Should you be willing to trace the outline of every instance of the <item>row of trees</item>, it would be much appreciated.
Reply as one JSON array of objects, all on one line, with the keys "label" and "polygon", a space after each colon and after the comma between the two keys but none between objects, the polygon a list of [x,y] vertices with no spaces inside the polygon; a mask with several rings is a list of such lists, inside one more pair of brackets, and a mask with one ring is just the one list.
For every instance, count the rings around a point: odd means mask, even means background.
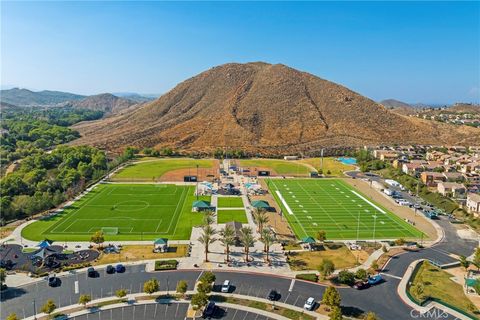
[{"label": "row of trees", "polygon": [[[204,216],[204,219],[202,227],[202,233],[198,240],[198,241],[204,245],[205,261],[208,262],[208,254],[210,245],[218,240],[222,243],[226,250],[226,262],[229,262],[230,247],[234,245],[237,241],[234,228],[227,224],[219,233],[212,227],[213,217],[213,211],[207,211]],[[273,243],[275,239],[273,233],[268,229],[263,228],[268,222],[268,217],[265,210],[261,209],[256,209],[254,212],[254,218],[257,224],[257,230],[260,234],[260,240],[264,245],[264,251],[266,254],[266,261],[269,262],[269,252],[271,244]],[[256,240],[253,234],[253,230],[248,226],[246,227],[242,227],[239,232],[239,242],[243,245],[245,254],[245,261],[248,262],[250,261],[249,255],[250,249],[254,244]],[[221,235],[219,239],[215,236],[218,234]]]}]

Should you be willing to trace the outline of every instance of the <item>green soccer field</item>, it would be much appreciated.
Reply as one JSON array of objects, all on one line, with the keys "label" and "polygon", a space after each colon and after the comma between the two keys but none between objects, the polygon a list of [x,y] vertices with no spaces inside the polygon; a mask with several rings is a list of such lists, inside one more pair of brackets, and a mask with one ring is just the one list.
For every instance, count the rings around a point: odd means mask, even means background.
[{"label": "green soccer field", "polygon": [[329,240],[383,239],[414,238],[418,239],[423,234],[415,228],[339,179],[268,179],[267,183],[271,192],[282,209],[283,213],[296,235],[299,239],[309,236],[315,237],[318,230],[325,230]]},{"label": "green soccer field", "polygon": [[[75,203],[63,213],[46,220],[40,220],[26,227],[22,232],[22,236],[28,239],[37,240],[47,239],[68,241],[79,240],[88,241],[95,231],[104,230],[107,240],[148,240],[163,237],[171,239],[189,239],[192,227],[202,223],[202,214],[195,212],[191,212],[191,205],[195,199],[193,186],[184,186],[161,184],[151,185],[141,184],[104,184],[98,186],[84,197]],[[107,229],[119,230],[117,234],[108,234]],[[200,197],[204,200],[210,201],[210,197]]]},{"label": "green soccer field", "polygon": [[217,224],[221,224],[229,222],[234,221],[242,223],[248,223],[246,212],[245,210],[223,210],[219,209],[218,211],[217,209]]},{"label": "green soccer field", "polygon": [[217,207],[220,208],[243,208],[244,206],[243,201],[241,197],[235,197],[229,196],[231,197],[218,197],[217,200]]}]

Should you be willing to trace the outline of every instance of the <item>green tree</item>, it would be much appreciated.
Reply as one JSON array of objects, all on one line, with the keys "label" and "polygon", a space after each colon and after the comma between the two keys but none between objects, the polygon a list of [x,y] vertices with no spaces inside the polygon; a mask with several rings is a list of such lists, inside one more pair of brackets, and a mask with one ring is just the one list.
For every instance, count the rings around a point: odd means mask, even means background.
[{"label": "green tree", "polygon": [[257,224],[257,232],[259,232],[261,234],[265,224],[268,223],[269,219],[266,210],[263,208],[255,208],[253,212],[253,216],[256,224]]},{"label": "green tree", "polygon": [[355,274],[347,270],[343,270],[339,272],[338,277],[338,281],[343,284],[349,285],[353,285],[353,284],[355,280]]},{"label": "green tree", "polygon": [[367,271],[365,269],[361,268],[360,268],[356,271],[355,276],[356,278],[362,280],[366,280],[368,276]]},{"label": "green tree", "polygon": [[207,224],[202,227],[202,233],[200,237],[198,239],[199,242],[204,245],[205,261],[205,262],[209,262],[208,261],[209,246],[216,241],[215,234],[216,236],[216,231],[214,230],[212,226]]},{"label": "green tree", "polygon": [[480,247],[477,247],[474,253],[473,259],[472,260],[473,264],[478,268],[476,269],[480,269]]},{"label": "green tree", "polygon": [[84,306],[84,307],[92,300],[90,295],[86,294],[81,294],[79,298],[78,303]]},{"label": "green tree", "polygon": [[195,294],[194,294],[191,299],[191,302],[192,306],[195,310],[204,307],[208,302],[208,298],[206,294],[202,292],[200,292]]},{"label": "green tree", "polygon": [[327,239],[326,233],[327,232],[323,230],[319,230],[316,234],[316,239],[323,245],[325,240]]},{"label": "green tree", "polygon": [[264,246],[264,251],[266,254],[266,261],[269,262],[269,253],[271,244],[275,241],[275,238],[272,232],[268,229],[263,229],[261,235],[260,241],[263,242]]},{"label": "green tree", "polygon": [[231,246],[235,245],[235,232],[232,226],[228,225],[226,225],[220,232],[220,237],[221,235],[220,242],[225,246],[226,250],[226,261],[229,262],[230,245]]},{"label": "green tree", "polygon": [[379,267],[377,262],[375,261],[374,260],[371,264],[371,266],[370,266],[372,270],[377,271]]},{"label": "green tree", "polygon": [[6,279],[7,274],[6,273],[6,269],[2,268],[0,268],[0,288],[2,288]]},{"label": "green tree", "polygon": [[216,279],[216,277],[214,273],[210,271],[204,271],[199,279],[200,282],[209,283],[209,284],[213,283]]},{"label": "green tree", "polygon": [[364,320],[380,320],[376,314],[372,312],[369,312],[365,315]]},{"label": "green tree", "polygon": [[91,242],[92,242],[98,245],[102,244],[104,241],[104,237],[103,232],[99,230],[100,231],[96,231],[91,237]]},{"label": "green tree", "polygon": [[159,289],[159,283],[157,279],[156,278],[152,278],[144,283],[143,289],[145,293],[149,294],[153,294],[153,293],[158,291]]},{"label": "green tree", "polygon": [[338,307],[340,306],[341,300],[340,294],[336,288],[332,286],[328,286],[323,294],[322,301],[326,306],[331,307],[337,306]]},{"label": "green tree", "polygon": [[209,282],[199,282],[197,285],[197,290],[198,292],[207,294],[211,292],[212,288],[212,284]]},{"label": "green tree", "polygon": [[12,313],[8,315],[6,319],[7,320],[19,320],[18,316],[14,313]]},{"label": "green tree", "polygon": [[327,259],[323,259],[321,262],[320,267],[319,265],[318,270],[321,275],[324,279],[329,276],[334,272],[335,268],[334,264],[331,260]]},{"label": "green tree", "polygon": [[249,263],[249,253],[250,247],[254,246],[255,238],[254,240],[252,229],[249,227],[242,227],[240,230],[240,241],[244,247],[245,253],[245,261]]},{"label": "green tree", "polygon": [[332,320],[343,320],[342,311],[341,313],[341,308],[338,306],[333,306],[329,314],[329,319]]},{"label": "green tree", "polygon": [[51,299],[50,299],[42,306],[41,311],[47,314],[51,314],[56,308],[56,306],[53,300]]},{"label": "green tree", "polygon": [[188,285],[187,281],[183,280],[181,280],[177,283],[176,292],[184,296],[188,289]]},{"label": "green tree", "polygon": [[127,290],[125,289],[119,289],[115,291],[115,295],[119,298],[122,298],[126,296],[127,294]]}]

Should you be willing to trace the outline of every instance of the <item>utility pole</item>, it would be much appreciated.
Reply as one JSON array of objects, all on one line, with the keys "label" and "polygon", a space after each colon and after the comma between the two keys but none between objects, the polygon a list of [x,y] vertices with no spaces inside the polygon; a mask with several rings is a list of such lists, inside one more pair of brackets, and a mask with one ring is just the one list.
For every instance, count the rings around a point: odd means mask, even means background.
[{"label": "utility pole", "polygon": [[323,158],[324,154],[324,150],[322,147],[321,152],[321,166],[320,166],[322,174],[324,174],[323,171],[323,163],[324,165]]},{"label": "utility pole", "polygon": [[198,192],[198,177],[199,179],[198,174],[199,166],[197,163],[196,168],[197,172],[196,187],[196,200],[198,200],[198,195],[199,197]]}]

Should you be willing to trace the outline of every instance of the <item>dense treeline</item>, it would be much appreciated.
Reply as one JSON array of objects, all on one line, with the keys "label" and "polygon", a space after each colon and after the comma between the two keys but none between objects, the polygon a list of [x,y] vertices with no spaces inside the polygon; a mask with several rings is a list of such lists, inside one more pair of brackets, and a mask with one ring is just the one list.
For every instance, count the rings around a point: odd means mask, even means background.
[{"label": "dense treeline", "polygon": [[2,166],[30,155],[39,154],[43,150],[51,149],[54,146],[71,141],[79,137],[78,132],[65,127],[75,123],[86,120],[92,120],[100,118],[103,114],[102,112],[89,110],[66,108],[35,109],[25,108],[16,108],[2,113],[0,144],[0,157]]},{"label": "dense treeline", "polygon": [[70,199],[76,194],[82,191],[89,182],[99,178],[106,172],[108,163],[104,152],[92,147],[86,146],[71,147],[61,146],[49,153],[42,152],[31,155],[23,159],[18,170],[8,175],[0,181],[1,186],[0,190],[2,218],[6,221],[26,217],[44,210],[57,206],[66,200]]}]

